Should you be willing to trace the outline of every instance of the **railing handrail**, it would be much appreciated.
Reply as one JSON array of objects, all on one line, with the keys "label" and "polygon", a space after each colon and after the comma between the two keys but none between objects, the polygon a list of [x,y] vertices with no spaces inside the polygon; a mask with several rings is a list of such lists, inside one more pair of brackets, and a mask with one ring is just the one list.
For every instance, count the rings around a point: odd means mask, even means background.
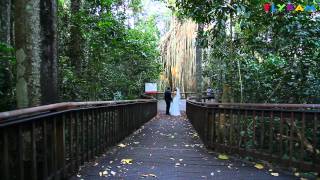
[{"label": "railing handrail", "polygon": [[23,109],[0,113],[0,169],[1,179],[5,180],[14,179],[67,179],[76,172],[81,165],[94,159],[135,131],[145,123],[151,120],[157,113],[157,101],[153,99],[139,99],[135,100],[111,101],[73,102],[67,102]]},{"label": "railing handrail", "polygon": [[[166,91],[157,91],[159,92],[155,92],[154,94],[162,94]],[[196,92],[179,92],[182,94],[189,93],[190,94],[191,93],[196,94]],[[151,92],[151,94],[152,94],[152,93]]]},{"label": "railing handrail", "polygon": [[156,101],[153,99],[137,99],[135,100],[130,100],[110,101],[98,101],[78,102],[66,102],[53,104],[40,106],[15,110],[4,112],[0,112],[0,121],[11,118],[15,118],[21,116],[25,116],[43,112],[52,111],[58,111],[74,109],[82,107],[93,106],[100,106],[122,104],[134,103],[143,102],[147,102]]},{"label": "railing handrail", "polygon": [[186,106],[186,113],[190,121],[199,134],[199,136],[207,147],[212,148],[219,152],[237,154],[253,157],[261,160],[273,162],[285,167],[291,167],[298,168],[304,171],[320,172],[319,154],[320,152],[318,128],[319,128],[320,104],[263,104],[251,103],[247,104],[241,103],[207,103],[188,100]]},{"label": "railing handrail", "polygon": [[189,102],[193,104],[194,104],[205,107],[212,107],[223,106],[227,106],[249,108],[249,107],[252,108],[305,108],[320,109],[320,104],[278,104],[260,103],[221,103],[211,102],[213,103],[207,102],[199,102],[192,100],[186,100]]}]

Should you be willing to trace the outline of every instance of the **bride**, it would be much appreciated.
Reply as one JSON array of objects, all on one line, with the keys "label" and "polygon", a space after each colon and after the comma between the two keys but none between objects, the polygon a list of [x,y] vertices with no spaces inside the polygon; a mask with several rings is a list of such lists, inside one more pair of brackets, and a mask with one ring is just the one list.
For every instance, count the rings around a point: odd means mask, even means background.
[{"label": "bride", "polygon": [[173,94],[173,99],[170,106],[170,115],[176,116],[180,116],[181,115],[180,112],[180,106],[179,108],[180,101],[181,95],[180,97],[180,92],[179,88],[176,88]]}]

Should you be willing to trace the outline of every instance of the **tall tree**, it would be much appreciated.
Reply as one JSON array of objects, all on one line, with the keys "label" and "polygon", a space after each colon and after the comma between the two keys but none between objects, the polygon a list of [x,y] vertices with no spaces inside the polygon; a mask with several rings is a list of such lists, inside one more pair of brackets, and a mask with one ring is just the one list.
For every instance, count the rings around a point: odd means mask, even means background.
[{"label": "tall tree", "polygon": [[1,107],[6,108],[8,108],[8,106],[11,102],[13,98],[12,97],[12,81],[13,83],[12,77],[10,61],[11,53],[11,46],[10,48],[11,42],[11,27],[10,29],[11,23],[11,0],[1,0],[0,3],[0,76],[4,78],[0,81],[0,99],[2,99],[0,103],[0,109]]},{"label": "tall tree", "polygon": [[56,12],[56,4],[54,0],[15,0],[15,33],[17,68],[17,83],[16,87],[17,95],[17,104],[18,108],[28,107],[55,102],[57,95],[57,79],[56,34],[55,16]]},{"label": "tall tree", "polygon": [[81,1],[79,0],[71,0],[71,12],[72,16],[70,33],[70,41],[69,50],[71,63],[74,69],[76,74],[79,77],[81,75],[82,61],[83,56],[82,55],[81,43],[82,44],[81,28],[80,24],[78,20],[80,16],[79,12],[80,10],[81,5]]},{"label": "tall tree", "polygon": [[196,82],[197,96],[197,100],[199,101],[201,100],[202,92],[202,53],[201,40],[201,36],[203,32],[203,24],[200,23],[198,26],[198,33],[196,41]]},{"label": "tall tree", "polygon": [[17,95],[17,104],[18,108],[33,106],[40,104],[40,75],[41,53],[40,25],[40,0],[15,0],[15,34],[16,48],[17,70],[17,83],[16,87]]},{"label": "tall tree", "polygon": [[40,4],[41,8],[40,15],[40,19],[42,43],[41,63],[41,77],[40,81],[41,85],[41,104],[48,104],[57,102],[58,98],[57,87],[57,26],[57,5],[55,0],[41,0]]},{"label": "tall tree", "polygon": [[1,0],[0,3],[0,40],[3,44],[4,43],[10,44],[10,32],[11,14],[11,0]]}]

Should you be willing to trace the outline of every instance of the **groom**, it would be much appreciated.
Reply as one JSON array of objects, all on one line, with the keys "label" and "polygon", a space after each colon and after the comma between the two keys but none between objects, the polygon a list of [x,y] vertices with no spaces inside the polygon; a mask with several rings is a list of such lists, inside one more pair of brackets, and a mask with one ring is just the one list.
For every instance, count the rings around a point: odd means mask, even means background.
[{"label": "groom", "polygon": [[172,100],[171,93],[171,91],[169,87],[167,87],[167,89],[164,94],[164,98],[166,103],[166,115],[171,115],[169,114],[170,104]]}]

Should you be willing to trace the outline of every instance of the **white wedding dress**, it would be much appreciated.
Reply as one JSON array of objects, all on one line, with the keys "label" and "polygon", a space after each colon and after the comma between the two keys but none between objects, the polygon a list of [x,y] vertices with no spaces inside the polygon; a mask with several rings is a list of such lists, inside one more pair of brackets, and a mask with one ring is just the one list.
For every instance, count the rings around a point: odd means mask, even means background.
[{"label": "white wedding dress", "polygon": [[181,115],[180,111],[180,107],[179,106],[181,97],[180,95],[180,91],[177,87],[177,91],[176,94],[173,99],[171,103],[169,113],[170,111],[170,115],[175,116],[179,116]]}]

